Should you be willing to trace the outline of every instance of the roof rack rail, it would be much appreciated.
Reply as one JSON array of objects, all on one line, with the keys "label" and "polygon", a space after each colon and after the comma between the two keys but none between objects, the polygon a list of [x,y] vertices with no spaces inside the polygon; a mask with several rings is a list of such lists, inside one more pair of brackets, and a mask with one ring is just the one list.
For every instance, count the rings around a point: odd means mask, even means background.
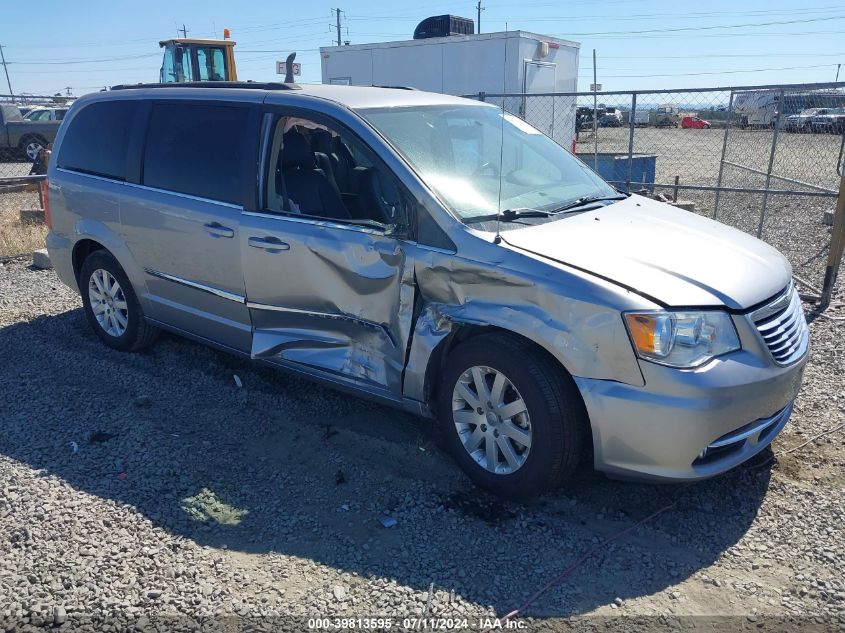
[{"label": "roof rack rail", "polygon": [[269,82],[235,81],[198,81],[196,82],[168,83],[155,83],[121,84],[112,86],[111,90],[143,89],[154,88],[231,88],[265,90],[301,90],[301,86],[295,83]]}]

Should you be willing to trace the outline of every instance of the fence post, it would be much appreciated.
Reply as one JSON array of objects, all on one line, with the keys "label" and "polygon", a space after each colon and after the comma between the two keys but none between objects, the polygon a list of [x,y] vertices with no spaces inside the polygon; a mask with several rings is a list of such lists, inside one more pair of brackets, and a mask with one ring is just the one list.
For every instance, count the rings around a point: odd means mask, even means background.
[{"label": "fence post", "polygon": [[721,154],[715,199],[713,215],[713,219],[716,219],[718,212],[720,200],[720,190],[722,185],[723,179],[724,164],[726,155],[726,150],[733,111],[734,91],[731,90],[728,107],[726,124],[723,139],[723,145]]},{"label": "fence post", "polygon": [[[840,163],[838,167],[840,178],[840,184],[836,207],[834,215],[831,237],[820,302],[820,309],[824,310],[829,306],[845,248],[845,165],[841,164],[842,154],[840,149]],[[845,136],[843,136],[843,147],[845,147]]]},{"label": "fence post", "polygon": [[[593,123],[594,147],[594,171],[598,172],[598,123],[597,100],[597,93],[595,89],[593,91]],[[598,87],[595,84],[594,88]]]},{"label": "fence post", "polygon": [[768,192],[770,185],[773,166],[775,158],[779,133],[781,115],[783,107],[784,95],[784,91],[782,88],[779,95],[778,107],[774,125],[771,151],[768,166],[765,184],[765,190],[763,194],[763,198],[757,234],[758,239],[761,239],[767,205],[768,197]]},{"label": "fence post", "polygon": [[633,150],[635,130],[636,109],[637,101],[637,94],[635,91],[632,95],[632,102],[630,114],[629,129],[628,156],[628,164],[626,185],[626,189],[630,192],[631,187],[633,163]]}]

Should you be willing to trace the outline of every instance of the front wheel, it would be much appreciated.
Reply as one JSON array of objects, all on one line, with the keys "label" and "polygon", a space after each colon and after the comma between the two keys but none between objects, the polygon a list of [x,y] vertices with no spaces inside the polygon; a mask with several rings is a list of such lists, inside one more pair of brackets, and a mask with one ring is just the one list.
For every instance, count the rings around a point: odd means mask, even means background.
[{"label": "front wheel", "polygon": [[505,498],[522,499],[534,496],[565,481],[576,468],[583,454],[588,426],[586,410],[573,380],[554,359],[516,337],[508,334],[491,334],[470,339],[453,350],[448,357],[438,388],[438,420],[440,435],[447,448],[467,475],[479,486]]},{"label": "front wheel", "polygon": [[85,313],[91,327],[103,343],[112,348],[121,351],[136,351],[151,345],[158,336],[158,329],[146,322],[136,295],[123,269],[114,257],[106,251],[99,250],[92,253],[84,262],[79,275],[79,284]]}]

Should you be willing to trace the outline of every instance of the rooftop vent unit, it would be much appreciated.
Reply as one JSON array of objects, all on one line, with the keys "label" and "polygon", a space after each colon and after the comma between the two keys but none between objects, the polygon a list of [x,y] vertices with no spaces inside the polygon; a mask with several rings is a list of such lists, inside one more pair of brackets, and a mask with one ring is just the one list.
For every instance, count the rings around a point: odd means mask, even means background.
[{"label": "rooftop vent unit", "polygon": [[422,39],[451,36],[456,35],[467,35],[474,34],[475,30],[474,22],[472,19],[450,15],[441,15],[427,18],[420,22],[414,32],[414,39]]}]

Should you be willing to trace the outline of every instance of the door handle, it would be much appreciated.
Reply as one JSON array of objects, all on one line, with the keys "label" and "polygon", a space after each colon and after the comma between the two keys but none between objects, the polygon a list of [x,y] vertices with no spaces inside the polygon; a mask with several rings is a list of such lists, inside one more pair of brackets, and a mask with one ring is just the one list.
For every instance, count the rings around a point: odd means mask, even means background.
[{"label": "door handle", "polygon": [[259,248],[271,252],[286,251],[290,249],[290,245],[273,237],[262,238],[256,237],[251,237],[247,240],[250,247]]},{"label": "door handle", "polygon": [[224,226],[216,222],[212,222],[204,225],[204,227],[211,236],[222,238],[234,238],[234,230]]}]

